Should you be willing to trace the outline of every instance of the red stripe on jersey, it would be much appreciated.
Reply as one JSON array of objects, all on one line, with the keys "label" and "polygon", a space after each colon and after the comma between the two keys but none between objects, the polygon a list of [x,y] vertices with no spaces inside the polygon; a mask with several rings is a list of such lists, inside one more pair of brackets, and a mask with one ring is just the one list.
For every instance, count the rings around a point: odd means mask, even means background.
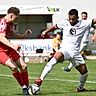
[{"label": "red stripe on jersey", "polygon": [[7,26],[6,21],[3,17],[1,20],[0,18],[0,33],[5,33],[6,27]]},{"label": "red stripe on jersey", "polygon": [[1,19],[0,20],[0,33],[5,33],[7,37],[9,35],[10,35],[13,29],[13,23],[9,22],[5,22],[7,21],[3,18]]}]

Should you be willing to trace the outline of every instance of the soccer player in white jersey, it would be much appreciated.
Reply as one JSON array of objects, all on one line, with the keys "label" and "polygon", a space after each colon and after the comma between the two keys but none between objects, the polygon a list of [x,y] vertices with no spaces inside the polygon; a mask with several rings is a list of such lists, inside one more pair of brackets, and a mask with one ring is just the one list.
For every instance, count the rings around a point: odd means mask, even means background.
[{"label": "soccer player in white jersey", "polygon": [[[89,31],[88,33],[89,29],[87,32],[86,31],[82,39],[79,51],[82,55],[85,60],[86,58],[86,57],[83,51],[87,48],[88,41]],[[88,14],[88,13],[84,11],[84,12],[81,13],[81,19],[83,20],[87,20]],[[73,64],[71,63],[67,66],[69,67],[64,68],[64,71],[69,72],[70,72],[73,66]]]},{"label": "soccer player in white jersey", "polygon": [[60,63],[56,63],[60,60],[68,60],[73,63],[75,68],[80,72],[80,78],[78,87],[76,88],[76,92],[80,92],[85,91],[85,90],[84,86],[87,79],[88,73],[88,71],[84,60],[79,51],[81,42],[83,36],[87,29],[88,31],[91,26],[91,24],[96,23],[96,19],[91,20],[93,21],[83,20],[78,20],[79,16],[78,18],[78,11],[75,9],[71,9],[68,14],[68,19],[65,19],[53,26],[49,28],[42,32],[43,37],[46,33],[47,33],[58,28],[62,29],[63,31],[63,39],[61,48],[55,53],[53,57],[45,66],[39,78],[34,81],[34,83],[40,87],[40,86],[42,83],[44,79],[52,69],[52,68],[55,64],[59,64]]}]

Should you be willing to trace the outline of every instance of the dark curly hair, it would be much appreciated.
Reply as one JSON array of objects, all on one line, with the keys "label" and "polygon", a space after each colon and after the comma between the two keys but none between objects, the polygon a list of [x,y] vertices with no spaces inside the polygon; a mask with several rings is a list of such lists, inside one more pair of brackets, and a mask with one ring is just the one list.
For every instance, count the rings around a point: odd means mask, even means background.
[{"label": "dark curly hair", "polygon": [[14,7],[10,7],[7,12],[8,13],[12,13],[16,15],[16,16],[20,15],[20,10],[18,8]]},{"label": "dark curly hair", "polygon": [[78,11],[75,9],[71,9],[68,14],[71,15],[79,16],[78,15]]}]

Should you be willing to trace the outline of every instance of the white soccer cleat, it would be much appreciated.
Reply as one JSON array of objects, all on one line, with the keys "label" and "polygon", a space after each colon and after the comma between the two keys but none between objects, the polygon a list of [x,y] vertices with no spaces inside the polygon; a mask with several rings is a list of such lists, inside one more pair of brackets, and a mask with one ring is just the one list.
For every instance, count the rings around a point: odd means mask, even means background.
[{"label": "white soccer cleat", "polygon": [[40,87],[36,84],[32,84],[31,86],[30,84],[28,91],[30,95],[35,95],[39,94],[40,90]]}]

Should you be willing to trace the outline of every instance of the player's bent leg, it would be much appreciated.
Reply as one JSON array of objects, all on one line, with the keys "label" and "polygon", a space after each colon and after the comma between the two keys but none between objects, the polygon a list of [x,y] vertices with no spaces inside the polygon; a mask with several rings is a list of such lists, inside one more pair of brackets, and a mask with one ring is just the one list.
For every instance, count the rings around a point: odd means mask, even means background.
[{"label": "player's bent leg", "polygon": [[21,57],[15,62],[17,63],[20,70],[20,73],[23,80],[25,86],[26,84],[27,88],[29,85],[29,81],[28,74],[27,65],[23,60]]},{"label": "player's bent leg", "polygon": [[55,65],[60,58],[63,57],[61,52],[56,52],[51,60],[47,63],[42,72],[40,78],[35,80],[35,85],[36,83],[39,87],[42,83],[42,82],[47,75],[52,69],[53,65]]},{"label": "player's bent leg", "polygon": [[[53,65],[55,65],[57,62],[57,60],[53,57],[46,65],[43,70],[40,77],[41,80],[42,81],[43,79],[44,81],[44,79],[47,75],[52,69]],[[35,82],[39,87],[41,84],[43,82],[40,82],[40,85],[39,82],[37,83]],[[36,80],[39,81],[40,80]]]},{"label": "player's bent leg", "polygon": [[[39,89],[40,87],[42,83],[42,82],[46,76],[51,70],[54,64],[55,65],[57,62],[57,60],[53,57],[46,65],[43,70],[41,74],[40,78],[36,79],[34,82],[36,86],[38,86]],[[38,91],[35,89],[34,88],[36,87],[33,87],[32,90],[32,94],[34,94]],[[30,85],[30,87],[31,87],[31,86]],[[29,91],[29,93],[30,93],[30,92]]]},{"label": "player's bent leg", "polygon": [[[14,50],[10,50],[9,54],[10,53],[10,59],[9,56],[5,55],[5,58],[4,61],[3,61],[5,65],[8,66],[12,70],[12,74],[18,82],[23,89],[25,88],[24,85],[25,85],[25,81],[23,80],[23,78],[20,72],[17,67],[21,64],[18,64],[17,62],[21,61],[21,63],[24,62],[22,60],[19,60],[20,56],[17,52],[14,51]],[[23,67],[21,67],[22,68],[22,70],[25,70],[25,71],[24,71],[25,73],[24,73],[24,77],[26,77],[26,78],[24,78],[25,79],[27,78],[27,73],[25,69],[26,69],[26,66],[28,66],[26,64],[23,63],[22,65],[23,65]],[[25,90],[23,92],[24,95],[27,95],[26,92],[28,93],[28,89],[27,90],[25,93]],[[30,79],[26,80],[27,83],[26,84],[28,84],[29,82],[28,81]],[[16,61],[18,61],[16,62]],[[19,60],[19,61],[18,60]],[[5,62],[4,61],[5,61]],[[24,65],[23,64],[24,64]]]},{"label": "player's bent leg", "polygon": [[24,84],[20,75],[20,72],[19,72],[17,67],[14,61],[13,61],[9,58],[5,63],[5,65],[9,67],[12,71],[12,74],[16,80],[17,80],[20,85],[21,86],[25,85]]},{"label": "player's bent leg", "polygon": [[88,72],[87,68],[85,64],[82,64],[76,67],[76,68],[80,73],[81,74],[80,78],[79,85],[76,90],[76,92],[82,92],[87,91],[85,90],[87,89],[83,88],[86,82],[88,76]]},{"label": "player's bent leg", "polygon": [[56,52],[53,57],[46,65],[42,72],[41,76],[40,77],[42,81],[48,73],[52,70],[53,64],[54,66],[57,62],[57,60],[58,62],[60,58],[61,60],[62,54],[61,52]]},{"label": "player's bent leg", "polygon": [[[52,69],[53,66],[57,63],[58,60],[60,59],[61,57],[63,57],[61,52],[56,52],[53,57],[45,66],[43,70],[39,79],[36,79],[34,82],[35,83],[35,85],[30,86],[31,89],[32,89],[32,92],[31,92],[32,94],[36,94],[37,93],[37,89],[40,89],[40,87],[45,77],[48,75],[48,74]],[[35,88],[35,87],[37,87]],[[30,93],[30,92],[29,93]]]},{"label": "player's bent leg", "polygon": [[23,94],[25,95],[29,95],[28,91],[29,83],[29,79],[28,74],[27,65],[23,60],[21,56],[16,62],[16,63],[18,66],[20,70],[20,74],[23,82],[24,84],[22,88],[23,88]]},{"label": "player's bent leg", "polygon": [[42,83],[42,82],[47,75],[51,70],[53,66],[53,65],[57,63],[56,59],[53,57],[46,65],[43,70],[41,74],[40,78],[35,80],[34,83],[38,85],[39,87]]}]

